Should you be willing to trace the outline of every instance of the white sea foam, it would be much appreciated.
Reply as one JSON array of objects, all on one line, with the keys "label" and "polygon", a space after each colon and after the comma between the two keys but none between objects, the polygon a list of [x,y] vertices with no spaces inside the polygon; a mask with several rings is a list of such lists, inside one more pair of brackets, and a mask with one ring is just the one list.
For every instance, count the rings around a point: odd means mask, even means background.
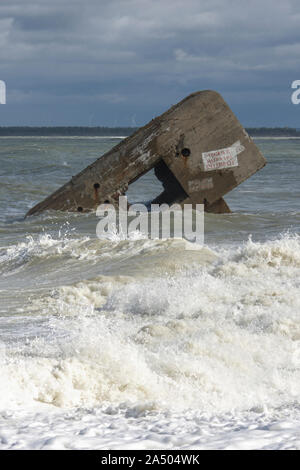
[{"label": "white sea foam", "polygon": [[[300,299],[299,295],[300,241],[298,236],[286,235],[276,240],[260,243],[248,242],[238,247],[213,251],[206,248],[197,252],[185,251],[179,241],[122,241],[118,243],[104,242],[117,252],[130,253],[140,262],[140,271],[148,275],[103,275],[57,288],[32,300],[32,308],[44,312],[48,333],[23,343],[8,344],[0,350],[0,408],[12,410],[6,421],[14,427],[24,415],[28,426],[33,426],[29,444],[33,447],[72,447],[70,440],[58,437],[52,441],[47,438],[38,439],[34,426],[64,426],[81,434],[74,442],[74,447],[94,445],[100,417],[113,427],[120,425],[110,446],[126,446],[122,436],[122,429],[138,442],[137,433],[150,433],[140,446],[161,448],[180,445],[175,432],[165,442],[154,437],[155,426],[162,431],[178,426],[186,430],[181,446],[240,447],[242,442],[248,448],[286,446],[295,429],[293,421],[299,417],[298,403],[300,392]],[[55,256],[58,250],[75,250],[91,240],[65,240],[65,245],[46,237],[34,248],[29,240],[23,248],[28,252],[32,249]],[[218,420],[220,428],[232,433],[231,439],[213,431],[214,419]],[[4,447],[11,447],[12,435],[0,430]],[[65,409],[72,413],[72,423],[63,424]],[[201,431],[202,427],[215,436],[209,443]],[[88,426],[76,424],[83,414],[87,417]],[[134,426],[127,423],[126,416],[138,417]],[[257,428],[256,438],[250,438],[250,428],[253,424]],[[286,440],[282,437],[281,426],[287,427]],[[106,446],[102,427],[100,446]],[[25,437],[21,434],[17,447],[22,447]],[[297,447],[300,443],[292,437],[290,445]],[[189,422],[193,423],[193,432],[187,432]],[[176,269],[171,266],[177,252]],[[237,430],[244,419],[244,431]],[[283,441],[276,444],[279,433]],[[18,256],[24,256],[20,245]],[[157,271],[157,259],[162,266]],[[289,416],[284,415],[289,408]]]}]

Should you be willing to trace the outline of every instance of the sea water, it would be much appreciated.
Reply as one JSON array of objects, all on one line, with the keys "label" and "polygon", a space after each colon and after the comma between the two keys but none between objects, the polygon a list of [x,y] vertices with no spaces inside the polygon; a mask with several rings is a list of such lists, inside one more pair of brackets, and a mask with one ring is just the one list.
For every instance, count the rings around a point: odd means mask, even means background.
[{"label": "sea water", "polygon": [[[205,245],[194,250],[186,249],[189,242],[179,239],[153,240],[140,237],[100,239],[96,235],[96,214],[49,212],[23,219],[27,210],[51,193],[75,174],[119,142],[119,138],[0,138],[0,449],[300,449],[300,184],[300,140],[261,139],[256,142],[267,159],[267,166],[225,197],[233,213],[223,215],[205,214]],[[159,194],[161,188],[152,171],[129,187],[128,198],[132,201],[147,201]]]}]

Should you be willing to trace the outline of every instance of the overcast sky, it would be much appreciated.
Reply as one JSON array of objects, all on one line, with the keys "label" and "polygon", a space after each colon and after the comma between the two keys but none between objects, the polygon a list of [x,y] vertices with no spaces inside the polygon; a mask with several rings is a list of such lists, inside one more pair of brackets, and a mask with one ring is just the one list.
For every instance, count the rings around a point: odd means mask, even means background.
[{"label": "overcast sky", "polygon": [[77,125],[140,126],[193,91],[211,89],[219,91],[245,126],[288,126],[300,127],[300,105],[291,104],[291,82],[300,78],[300,0],[266,0],[79,0],[0,0],[0,79],[7,83],[7,105],[0,105],[0,125]]}]

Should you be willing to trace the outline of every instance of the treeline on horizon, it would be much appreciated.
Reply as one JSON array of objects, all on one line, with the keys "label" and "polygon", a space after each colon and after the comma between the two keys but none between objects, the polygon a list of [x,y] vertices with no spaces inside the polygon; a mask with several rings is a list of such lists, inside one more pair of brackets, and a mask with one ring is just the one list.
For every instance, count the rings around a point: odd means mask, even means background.
[{"label": "treeline on horizon", "polygon": [[0,127],[0,136],[70,136],[126,136],[130,135],[138,129],[133,127],[90,127],[72,126],[68,127],[62,126],[49,127],[21,126],[16,126],[14,127],[9,126],[5,127]]},{"label": "treeline on horizon", "polygon": [[[107,136],[129,136],[139,128],[135,127],[89,127],[73,126],[67,127],[61,126],[51,127],[17,126],[9,126],[5,127],[0,127],[0,136],[78,136],[85,136],[89,137],[98,136],[102,137]],[[300,129],[298,129],[287,127],[258,127],[256,128],[246,128],[247,132],[254,137],[261,137],[265,136],[276,137],[300,137]]]}]

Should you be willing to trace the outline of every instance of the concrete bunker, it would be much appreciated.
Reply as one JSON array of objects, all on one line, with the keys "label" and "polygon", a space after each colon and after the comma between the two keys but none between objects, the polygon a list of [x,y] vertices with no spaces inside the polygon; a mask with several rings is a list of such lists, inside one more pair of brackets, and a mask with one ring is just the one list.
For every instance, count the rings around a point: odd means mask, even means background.
[{"label": "concrete bunker", "polygon": [[27,215],[33,215],[49,209],[55,210],[84,212],[95,210],[100,203],[118,204],[119,196],[127,194],[128,187],[152,169],[164,189],[150,202],[157,203],[204,204],[206,212],[222,213],[231,211],[222,197],[264,166],[267,162],[261,153],[221,96],[216,91],[201,91],[190,95],[161,115],[154,119],[118,144],[78,174],[51,195],[28,211]]}]

